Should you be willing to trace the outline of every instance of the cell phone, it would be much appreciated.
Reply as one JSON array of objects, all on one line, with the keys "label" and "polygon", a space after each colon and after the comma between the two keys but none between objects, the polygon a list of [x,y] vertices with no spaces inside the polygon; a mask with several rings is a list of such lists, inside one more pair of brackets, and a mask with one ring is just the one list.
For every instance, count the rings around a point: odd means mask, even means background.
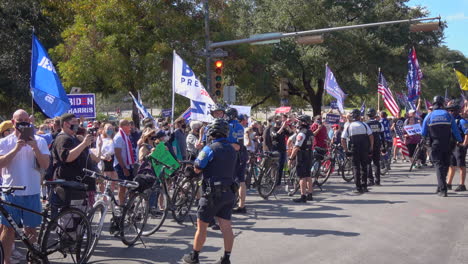
[{"label": "cell phone", "polygon": [[20,139],[25,141],[29,141],[33,139],[34,133],[34,128],[32,127],[25,127],[20,130]]}]

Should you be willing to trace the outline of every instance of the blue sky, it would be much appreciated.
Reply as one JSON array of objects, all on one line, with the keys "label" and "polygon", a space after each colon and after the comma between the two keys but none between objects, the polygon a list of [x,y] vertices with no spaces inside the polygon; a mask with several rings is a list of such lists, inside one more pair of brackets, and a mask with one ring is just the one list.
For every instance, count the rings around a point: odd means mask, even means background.
[{"label": "blue sky", "polygon": [[448,46],[451,49],[461,51],[468,58],[468,0],[411,0],[406,4],[409,6],[425,6],[430,13],[429,17],[435,17],[439,15],[441,16],[442,20],[447,22],[447,28],[444,30],[445,36],[444,44]]}]

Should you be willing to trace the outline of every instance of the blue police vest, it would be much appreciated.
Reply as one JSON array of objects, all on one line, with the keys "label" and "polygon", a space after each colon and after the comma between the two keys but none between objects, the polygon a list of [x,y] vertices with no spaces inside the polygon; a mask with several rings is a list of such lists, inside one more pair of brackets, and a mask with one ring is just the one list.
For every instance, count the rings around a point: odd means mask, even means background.
[{"label": "blue police vest", "polygon": [[237,161],[237,153],[230,143],[224,140],[223,141],[219,141],[212,144],[208,147],[213,151],[213,158],[204,169],[203,176],[205,180],[209,180],[211,184],[219,182],[223,185],[230,185],[234,182],[235,169]]}]

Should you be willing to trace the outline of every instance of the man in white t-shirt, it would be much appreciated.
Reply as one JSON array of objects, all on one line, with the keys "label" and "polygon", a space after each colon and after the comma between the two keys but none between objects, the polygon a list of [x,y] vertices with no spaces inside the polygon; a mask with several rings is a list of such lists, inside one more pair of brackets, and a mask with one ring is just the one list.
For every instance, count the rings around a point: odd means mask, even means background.
[{"label": "man in white t-shirt", "polygon": [[[47,169],[49,165],[49,159],[50,153],[46,141],[38,136],[31,137],[28,141],[20,139],[21,129],[31,126],[29,115],[26,111],[20,109],[14,113],[12,121],[15,127],[15,132],[0,140],[0,166],[2,170],[3,185],[10,186],[26,186],[25,191],[16,191],[14,194],[4,195],[4,200],[38,212],[42,211],[42,206],[40,201],[41,177],[39,169]],[[41,216],[9,207],[5,207],[16,223],[23,225],[27,236],[34,242],[37,238],[36,228],[41,224]],[[5,258],[4,263],[10,264],[11,251],[14,240],[14,230],[9,224],[3,216],[2,218],[2,232],[0,236],[4,251]]]},{"label": "man in white t-shirt", "polygon": [[[117,132],[114,138],[114,147],[115,155],[114,164],[114,168],[118,175],[119,179],[126,180],[133,180],[132,169],[133,164],[135,164],[135,160],[131,143],[129,136],[130,136],[131,128],[129,121],[122,119],[119,123],[119,132]],[[119,191],[118,195],[120,204],[123,205],[125,198],[126,188],[122,186],[119,186]]]}]

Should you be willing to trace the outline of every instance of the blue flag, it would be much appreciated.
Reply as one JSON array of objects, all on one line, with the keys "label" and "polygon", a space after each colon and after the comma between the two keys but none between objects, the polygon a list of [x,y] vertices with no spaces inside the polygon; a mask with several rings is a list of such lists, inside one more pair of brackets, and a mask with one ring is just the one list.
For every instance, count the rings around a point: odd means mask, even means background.
[{"label": "blue flag", "polygon": [[337,104],[339,111],[343,113],[344,111],[344,106],[345,94],[341,89],[338,84],[334,75],[330,68],[329,68],[327,64],[326,69],[326,74],[325,79],[324,88],[327,92],[329,94],[335,98],[337,99]]},{"label": "blue flag", "polygon": [[364,101],[361,106],[360,110],[361,114],[361,116],[364,116],[366,108],[365,101]]},{"label": "blue flag", "polygon": [[413,48],[409,50],[408,61],[408,72],[406,80],[406,84],[408,88],[408,100],[411,102],[415,102],[413,101],[417,100],[421,93],[421,80],[423,76],[422,72],[419,66],[419,63],[417,58],[415,49]]},{"label": "blue flag", "polygon": [[34,100],[41,109],[43,113],[49,117],[54,117],[59,116],[65,113],[70,109],[71,105],[54,67],[46,51],[37,38],[33,34],[32,45],[31,70],[31,77],[30,86],[32,95]]}]

